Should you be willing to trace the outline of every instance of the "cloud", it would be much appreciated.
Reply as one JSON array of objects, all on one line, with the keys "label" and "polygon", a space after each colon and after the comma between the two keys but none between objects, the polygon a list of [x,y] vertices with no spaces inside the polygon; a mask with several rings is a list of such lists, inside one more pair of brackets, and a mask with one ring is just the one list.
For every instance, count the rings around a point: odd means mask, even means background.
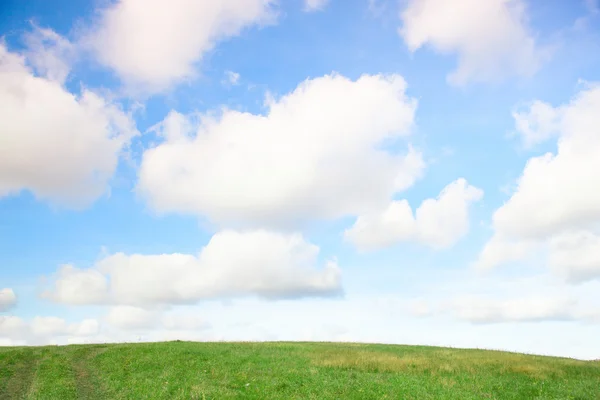
[{"label": "cloud", "polygon": [[521,240],[514,240],[504,237],[501,235],[494,235],[485,245],[480,254],[477,261],[474,265],[475,268],[481,270],[490,270],[498,265],[523,260],[537,247],[535,241]]},{"label": "cloud", "polygon": [[522,322],[562,321],[576,319],[578,314],[574,308],[575,302],[567,298],[545,297],[529,297],[505,300],[492,299],[481,297],[465,297],[454,300],[448,309],[458,318],[475,323],[497,323]]},{"label": "cloud", "polygon": [[235,85],[239,84],[240,74],[236,72],[232,71],[225,71],[225,73],[226,79],[222,82],[228,85]]},{"label": "cloud", "polygon": [[345,238],[362,250],[373,250],[390,246],[399,242],[412,240],[420,242],[437,249],[447,248],[452,246],[468,232],[469,226],[468,210],[470,204],[481,199],[483,195],[483,191],[468,184],[466,180],[461,178],[451,183],[444,188],[436,199],[426,199],[416,211],[415,216],[407,200],[392,201],[382,212],[359,216],[353,226],[344,232]]},{"label": "cloud", "polygon": [[71,66],[77,55],[77,48],[71,42],[50,29],[40,27],[32,23],[33,30],[24,34],[24,41],[26,44],[26,49],[24,53],[28,63],[34,68],[38,75],[46,78],[51,81],[55,81],[64,84],[71,71]]},{"label": "cloud", "polygon": [[540,238],[548,237],[566,228],[594,226],[600,219],[600,195],[595,184],[600,182],[600,160],[597,156],[600,151],[600,137],[598,130],[600,115],[597,110],[600,105],[600,86],[595,86],[581,92],[568,104],[554,109],[556,123],[560,130],[556,154],[549,153],[529,159],[518,182],[517,190],[506,203],[496,211],[493,217],[494,225],[499,231],[512,235],[525,237]]},{"label": "cloud", "polygon": [[137,90],[150,93],[162,91],[179,82],[196,76],[195,66],[218,42],[239,34],[246,28],[273,22],[276,16],[273,0],[229,0],[213,1],[175,0],[167,2],[160,0],[145,1],[135,0],[121,0],[111,3],[106,7],[98,11],[99,17],[92,29],[81,40],[82,45],[92,50],[100,63],[113,69],[126,84]]},{"label": "cloud", "polygon": [[[334,261],[327,261],[323,268],[314,268],[320,248],[307,242],[298,234],[287,235],[263,231],[241,232],[223,231],[214,235],[198,255],[179,254],[146,255],[117,253],[101,260],[92,268],[83,270],[70,266],[64,266],[58,271],[52,289],[42,295],[59,303],[76,304],[152,305],[189,303],[204,299],[255,295],[266,298],[278,298],[337,295],[341,293],[341,271]],[[120,313],[133,312],[133,309],[118,309]],[[138,315],[134,320],[146,320]],[[114,318],[120,318],[118,313]]]},{"label": "cloud", "polygon": [[471,81],[495,81],[507,75],[529,76],[536,72],[548,55],[546,50],[539,48],[527,25],[526,8],[523,0],[458,0],[409,0],[407,6],[401,12],[402,25],[399,32],[409,49],[413,52],[422,47],[428,45],[438,52],[448,54],[458,54],[458,68],[448,75],[448,81],[455,85],[463,85]]},{"label": "cloud", "polygon": [[588,10],[590,14],[597,14],[600,10],[600,3],[597,1],[599,0],[584,0],[584,3]]},{"label": "cloud", "polygon": [[144,152],[140,169],[137,189],[155,211],[194,214],[207,217],[221,226],[282,228],[317,219],[333,219],[349,215],[357,215],[385,205],[393,194],[408,188],[422,175],[425,164],[420,153],[410,147],[406,155],[381,148],[410,134],[417,102],[405,95],[406,83],[401,76],[364,75],[355,81],[333,74],[305,81],[292,92],[269,103],[266,116],[224,109],[219,115],[205,114],[196,122],[173,111],[161,124],[153,128],[165,139],[161,144]]},{"label": "cloud", "polygon": [[106,317],[108,323],[119,328],[127,330],[131,330],[149,328],[154,326],[158,317],[156,312],[133,306],[115,306],[117,307],[112,307]]},{"label": "cloud", "polygon": [[492,275],[471,274],[466,272],[459,276],[453,273],[434,281],[428,280],[428,284],[423,286],[418,297],[404,307],[413,315],[433,319],[464,321],[477,324],[495,324],[504,323],[510,326],[521,322],[526,323],[565,322],[571,324],[594,324],[600,321],[600,300],[596,294],[600,286],[600,282],[587,282],[575,287],[551,273],[528,273],[524,271],[517,275],[507,275],[498,270]]},{"label": "cloud", "polygon": [[17,298],[14,292],[11,288],[2,288],[4,289],[0,289],[0,312],[3,312],[8,310],[15,306],[17,302]]},{"label": "cloud", "polygon": [[57,339],[63,337],[86,337],[98,334],[100,329],[100,325],[98,321],[94,319],[85,319],[80,322],[70,323],[63,319],[58,317],[38,316],[29,321],[27,321],[15,316],[8,316],[6,317],[0,317],[0,337],[5,338],[11,341],[21,341],[29,345],[53,343]]},{"label": "cloud", "polygon": [[[69,93],[61,84],[65,77],[67,66],[55,55],[68,47],[58,35],[48,30],[38,30],[27,39],[32,46],[23,55],[9,52],[4,44],[0,43],[0,128],[3,136],[3,143],[0,147],[0,197],[16,194],[24,190],[29,190],[39,198],[76,207],[87,205],[104,193],[117,167],[120,154],[129,143],[131,137],[137,134],[134,123],[129,115],[123,112],[119,106],[108,101],[90,90],[83,89],[79,97]],[[27,63],[32,64],[47,77],[35,75]],[[52,42],[47,49],[38,39]]]},{"label": "cloud", "polygon": [[368,9],[371,14],[376,17],[381,17],[381,16],[386,14],[388,10],[389,3],[388,0],[368,0]]},{"label": "cloud", "polygon": [[[577,280],[600,278],[600,271],[593,248],[600,228],[600,192],[596,189],[600,183],[600,132],[598,128],[600,124],[600,84],[588,84],[567,104],[555,107],[535,101],[529,111],[522,112],[516,117],[517,125],[524,137],[544,138],[557,135],[557,149],[555,154],[549,152],[529,159],[518,182],[515,192],[493,215],[494,235],[481,255],[477,265],[492,268],[505,262],[521,259],[527,255],[525,249],[537,246],[548,253],[548,263],[568,279]],[[517,250],[509,258],[504,251],[490,251],[496,246],[509,246]],[[540,123],[539,109],[544,109],[542,119],[552,123]],[[582,260],[583,254],[590,259]]]},{"label": "cloud", "polygon": [[196,331],[208,329],[211,325],[196,314],[191,314],[176,312],[166,313],[160,320],[161,326],[164,329],[171,331]]},{"label": "cloud", "polygon": [[192,313],[171,312],[167,312],[157,309],[144,309],[137,306],[119,306],[111,307],[106,317],[106,322],[112,326],[127,331],[137,331],[142,332],[150,330],[173,331],[197,331],[206,329],[210,326],[205,320]]},{"label": "cloud", "polygon": [[580,282],[600,277],[600,236],[587,231],[571,231],[553,237],[549,242],[549,251],[548,260],[549,266],[568,281],[573,282]]},{"label": "cloud", "polygon": [[25,332],[28,328],[27,324],[20,318],[15,316],[0,316],[0,337],[11,338],[15,338],[22,337]]},{"label": "cloud", "polygon": [[560,127],[559,126],[560,121],[559,116],[554,108],[548,104],[540,101],[534,101],[528,108],[522,111],[517,111],[513,112],[513,116],[516,126],[516,131],[521,135],[524,146],[528,148],[541,143],[559,134]]},{"label": "cloud", "polygon": [[96,269],[80,269],[70,265],[63,265],[57,272],[54,284],[54,293],[50,296],[54,301],[76,305],[93,304],[100,304],[105,302],[107,294],[109,290],[109,283],[104,273]]},{"label": "cloud", "polygon": [[304,5],[305,3],[304,9],[306,12],[310,12],[319,11],[323,10],[325,7],[329,2],[329,0],[304,0]]}]

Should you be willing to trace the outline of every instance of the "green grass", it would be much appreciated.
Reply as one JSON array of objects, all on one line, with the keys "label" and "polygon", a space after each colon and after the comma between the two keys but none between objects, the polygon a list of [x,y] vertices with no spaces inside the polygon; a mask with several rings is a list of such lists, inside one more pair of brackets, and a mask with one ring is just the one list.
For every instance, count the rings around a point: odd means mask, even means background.
[{"label": "green grass", "polygon": [[431,347],[318,343],[206,343],[169,342],[165,343],[0,348],[0,399],[229,399],[527,399],[600,399],[600,363],[492,351],[451,349]]}]

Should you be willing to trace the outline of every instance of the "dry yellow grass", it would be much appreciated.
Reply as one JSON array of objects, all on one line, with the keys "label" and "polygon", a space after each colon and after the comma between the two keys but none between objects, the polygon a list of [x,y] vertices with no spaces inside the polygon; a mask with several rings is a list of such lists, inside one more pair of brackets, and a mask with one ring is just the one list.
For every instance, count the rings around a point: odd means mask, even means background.
[{"label": "dry yellow grass", "polygon": [[468,350],[460,351],[444,349],[421,352],[412,352],[401,354],[365,349],[348,351],[346,348],[341,348],[314,352],[311,357],[312,361],[315,365],[339,368],[346,368],[374,372],[402,372],[427,373],[431,375],[442,375],[466,373],[473,374],[483,369],[488,370],[492,369],[499,373],[520,374],[539,379],[545,379],[549,377],[560,377],[565,374],[564,365],[583,366],[586,362],[575,360],[562,360],[560,365],[552,362],[548,358],[512,353]]}]

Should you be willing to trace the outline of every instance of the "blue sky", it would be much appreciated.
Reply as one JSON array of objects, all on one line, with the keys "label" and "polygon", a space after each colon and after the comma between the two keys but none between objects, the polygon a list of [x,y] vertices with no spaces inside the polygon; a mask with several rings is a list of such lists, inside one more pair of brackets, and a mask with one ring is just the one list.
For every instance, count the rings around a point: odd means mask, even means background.
[{"label": "blue sky", "polygon": [[154,1],[149,3],[125,0],[100,2],[4,1],[0,15],[0,256],[0,345],[182,339],[199,340],[338,340],[481,347],[584,358],[600,358],[596,336],[600,328],[600,161],[600,23],[599,5],[595,1],[301,0]]}]

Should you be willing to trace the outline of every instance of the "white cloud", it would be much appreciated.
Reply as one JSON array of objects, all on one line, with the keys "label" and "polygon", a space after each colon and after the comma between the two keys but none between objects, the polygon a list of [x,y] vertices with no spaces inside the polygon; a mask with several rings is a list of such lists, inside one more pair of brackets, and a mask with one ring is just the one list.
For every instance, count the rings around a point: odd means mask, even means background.
[{"label": "white cloud", "polygon": [[35,317],[32,321],[30,325],[31,330],[34,335],[39,336],[53,336],[63,334],[67,332],[67,322],[63,319],[55,317]]},{"label": "white cloud", "polygon": [[501,235],[494,235],[485,245],[480,254],[477,261],[473,265],[476,269],[483,270],[489,270],[501,264],[505,264],[525,259],[531,252],[537,248],[535,241],[517,240],[512,240]]},{"label": "white cloud", "polygon": [[515,121],[517,131],[522,137],[524,146],[528,148],[545,141],[559,134],[560,126],[559,127],[560,119],[554,108],[546,103],[539,101],[534,101],[526,110],[513,112],[513,117]]},{"label": "white cloud", "polygon": [[584,2],[588,10],[591,14],[597,14],[600,10],[600,3],[597,1],[599,0],[584,0]]},{"label": "white cloud", "polygon": [[223,82],[229,85],[236,85],[239,83],[240,75],[239,73],[232,71],[225,71],[226,80]]},{"label": "white cloud", "polygon": [[1,337],[0,338],[0,346],[7,346],[11,347],[18,346],[23,346],[27,345],[27,341],[22,340],[18,340]]},{"label": "white cloud", "polygon": [[[507,202],[497,209],[493,216],[494,236],[480,257],[478,265],[489,268],[525,257],[528,250],[536,247],[549,250],[549,265],[568,279],[575,281],[600,277],[600,270],[596,264],[597,260],[593,247],[600,229],[600,191],[596,190],[600,183],[600,112],[600,85],[588,85],[567,104],[556,108],[539,102],[532,103],[532,110],[517,114],[517,124],[525,138],[547,138],[550,132],[558,137],[556,154],[549,153],[531,158],[527,163],[518,182],[518,187]],[[502,242],[517,250],[509,258],[505,251],[490,251],[489,248],[497,247]],[[540,122],[539,109],[543,109],[544,122]]]},{"label": "white cloud", "polygon": [[29,64],[33,66],[38,75],[42,76],[51,81],[55,81],[63,84],[70,73],[72,64],[77,54],[77,49],[71,42],[50,29],[39,27],[33,23],[33,30],[24,35],[24,40],[27,46],[24,53]]},{"label": "white cloud", "polygon": [[106,322],[112,326],[127,331],[137,331],[139,332],[151,330],[176,331],[197,331],[206,329],[210,326],[204,319],[193,313],[169,312],[165,312],[159,309],[148,309],[132,306],[121,306],[111,307],[106,317]]},{"label": "white cloud", "polygon": [[548,258],[549,266],[566,279],[572,282],[579,282],[595,278],[600,277],[600,236],[594,234],[588,231],[571,231],[556,236],[551,239],[549,243],[549,254]]},{"label": "white cloud", "polygon": [[[55,278],[54,287],[43,295],[57,302],[72,304],[99,304],[142,305],[188,303],[203,299],[254,295],[269,298],[278,298],[312,296],[329,296],[341,293],[341,271],[334,261],[327,261],[322,269],[314,267],[320,249],[316,246],[308,243],[298,234],[287,235],[262,231],[240,233],[232,231],[223,231],[214,235],[198,255],[181,254],[139,255],[114,254],[101,260],[92,268],[83,270],[68,266],[62,267]],[[116,321],[125,313],[130,313],[134,309],[118,309],[113,317]],[[137,315],[136,320],[147,320]]]},{"label": "white cloud", "polygon": [[344,237],[362,250],[372,250],[389,246],[402,241],[415,240],[437,249],[447,248],[452,246],[469,231],[469,220],[468,211],[470,204],[481,199],[483,195],[483,191],[468,184],[465,179],[461,178],[451,183],[444,188],[436,199],[428,199],[423,202],[414,215],[409,204],[406,200],[394,201],[390,203],[386,209],[381,212],[358,217],[354,225],[344,232]]},{"label": "white cloud", "polygon": [[424,317],[429,316],[433,313],[431,307],[426,300],[422,299],[416,299],[407,303],[404,307],[411,315],[418,317]]},{"label": "white cloud", "polygon": [[379,17],[387,13],[389,4],[388,0],[368,0],[368,9],[371,14],[376,17]]},{"label": "white cloud", "polygon": [[78,323],[74,323],[69,325],[67,330],[68,334],[76,336],[91,336],[97,334],[99,331],[100,325],[97,320],[88,318],[89,319],[85,319]]},{"label": "white cloud", "polygon": [[168,313],[161,318],[161,324],[164,329],[171,331],[195,331],[204,330],[210,327],[209,323],[205,321],[205,319],[201,317],[196,314],[180,313],[176,312]]},{"label": "white cloud", "polygon": [[600,286],[600,282],[587,282],[577,286],[570,285],[559,277],[550,273],[537,274],[525,273],[505,275],[498,271],[491,275],[468,274],[466,270],[462,275],[451,273],[436,280],[427,277],[427,283],[419,293],[419,297],[403,307],[412,315],[434,319],[461,321],[478,324],[505,324],[512,327],[517,323],[533,323],[540,324],[553,321],[568,324],[594,324],[600,322],[600,299],[597,295]]},{"label": "white cloud", "polygon": [[180,81],[195,77],[195,67],[205,54],[214,47],[217,42],[239,34],[244,28],[271,23],[276,18],[276,11],[273,6],[274,0],[224,0],[216,1],[174,0],[166,2],[161,0],[120,0],[99,11],[99,19],[91,31],[82,40],[82,44],[92,49],[101,63],[115,70],[122,80],[133,88],[145,92],[161,91]]},{"label": "white cloud", "polygon": [[4,289],[0,289],[0,312],[6,311],[10,309],[14,306],[15,306],[17,302],[17,298],[14,292],[11,288],[2,288]]},{"label": "white cloud", "polygon": [[149,328],[154,326],[158,317],[156,312],[133,306],[117,306],[111,308],[106,318],[107,322],[112,325],[121,329],[130,330]]},{"label": "white cloud", "polygon": [[304,0],[305,5],[304,9],[308,12],[318,11],[323,10],[329,1],[330,0]]},{"label": "white cloud", "polygon": [[25,333],[28,328],[27,324],[21,318],[14,316],[0,316],[0,337],[4,337],[10,339],[18,338],[23,339]]},{"label": "white cloud", "polygon": [[412,210],[407,200],[392,201],[387,208],[380,213],[374,213],[370,215],[363,215],[358,217],[353,226],[344,232],[344,237],[360,249],[364,251],[387,247],[399,242],[414,239],[417,229]]},{"label": "white cloud", "polygon": [[[38,197],[73,206],[82,206],[90,203],[106,191],[108,182],[116,170],[120,154],[136,132],[133,120],[116,105],[112,104],[93,92],[83,89],[80,97],[69,93],[61,84],[65,74],[64,66],[51,55],[54,51],[44,52],[44,47],[38,43],[26,53],[29,58],[8,51],[4,44],[0,43],[0,130],[2,134],[0,149],[0,197],[18,193],[23,190],[29,190]],[[43,30],[37,33],[63,47],[61,38],[51,31]],[[49,78],[34,75],[25,62],[30,61]]]},{"label": "white cloud", "polygon": [[450,247],[468,232],[469,226],[468,210],[471,203],[478,201],[483,197],[483,191],[473,186],[469,185],[465,179],[458,179],[444,188],[437,199],[426,199],[416,211],[417,234],[420,240],[434,247],[439,248]]},{"label": "white cloud", "polygon": [[555,109],[560,127],[557,154],[547,153],[529,160],[519,180],[517,189],[508,202],[498,209],[493,217],[494,225],[501,232],[522,237],[543,238],[557,233],[566,228],[594,226],[600,219],[600,193],[596,188],[600,180],[600,137],[599,133],[600,115],[597,111],[600,106],[600,85],[583,91],[569,104]]},{"label": "white cloud", "polygon": [[270,103],[267,115],[257,115],[224,109],[219,116],[204,115],[198,125],[174,111],[156,129],[166,140],[156,147],[145,151],[139,172],[138,190],[156,211],[189,213],[207,217],[222,226],[271,227],[280,228],[320,218],[330,219],[367,212],[385,205],[393,194],[409,187],[422,175],[424,164],[420,153],[410,147],[406,156],[387,151],[381,146],[410,134],[417,101],[405,95],[406,82],[399,76],[364,75],[355,81],[334,74],[302,82],[294,91]]},{"label": "white cloud", "polygon": [[557,320],[560,321],[577,319],[577,310],[574,308],[575,302],[569,298],[557,297],[535,297],[533,296],[521,298],[504,300],[492,299],[482,297],[472,296],[459,298],[452,302],[448,308],[454,313],[457,318],[469,321],[475,323],[498,323],[521,322],[536,322]]},{"label": "white cloud", "polygon": [[90,304],[98,304],[103,303],[106,299],[106,295],[109,289],[109,285],[106,276],[100,271],[96,269],[80,269],[70,265],[62,265],[57,273],[54,285],[54,292],[52,296],[54,301],[77,305]]},{"label": "white cloud", "polygon": [[58,338],[65,337],[87,337],[97,335],[100,330],[100,323],[95,319],[85,319],[80,322],[69,323],[64,319],[56,317],[46,317],[38,316],[29,321],[27,321],[15,316],[9,316],[7,317],[0,317],[0,337],[13,341],[21,341],[25,344],[46,344],[51,343]]},{"label": "white cloud", "polygon": [[458,68],[448,76],[448,82],[459,86],[470,81],[496,81],[508,74],[528,76],[536,72],[547,56],[547,52],[539,48],[527,26],[526,8],[523,0],[409,0],[405,9],[401,12],[402,26],[399,31],[409,49],[414,51],[428,44],[436,51],[448,54],[458,54]]}]

